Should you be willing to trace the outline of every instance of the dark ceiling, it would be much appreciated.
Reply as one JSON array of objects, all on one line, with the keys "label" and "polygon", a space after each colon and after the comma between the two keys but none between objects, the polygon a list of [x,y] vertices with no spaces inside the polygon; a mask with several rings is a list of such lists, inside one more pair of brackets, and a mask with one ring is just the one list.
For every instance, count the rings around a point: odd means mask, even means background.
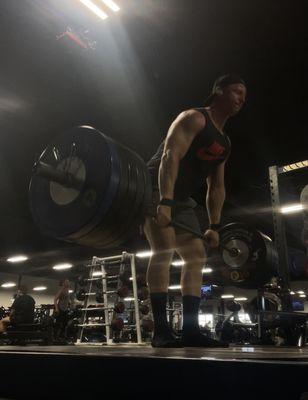
[{"label": "dark ceiling", "polygon": [[[237,71],[247,81],[248,97],[244,110],[229,122],[227,129],[232,141],[232,154],[227,166],[226,183],[228,197],[225,209],[225,220],[241,219],[243,215],[271,233],[271,211],[260,211],[271,204],[267,182],[268,166],[275,164],[281,165],[307,159],[308,53],[308,41],[304,1],[222,0],[117,0],[122,10],[103,21],[90,12],[77,0],[2,0],[0,15],[0,116],[1,132],[0,139],[1,235],[1,269],[15,272],[29,270],[40,271],[58,261],[76,260],[80,262],[98,251],[61,243],[41,235],[32,222],[28,204],[28,187],[33,163],[44,148],[59,132],[81,124],[91,125],[139,153],[145,160],[149,159],[165,134],[172,119],[183,109],[202,105],[202,101],[209,93],[214,79],[225,71]],[[26,265],[10,267],[5,261],[6,256],[16,253],[27,253],[32,257]],[[288,181],[285,199],[298,196],[298,189],[303,183],[300,178],[299,183]],[[58,37],[69,28],[75,35],[91,45],[87,50],[66,36]],[[295,234],[298,222],[295,218],[288,228]],[[204,192],[195,196],[202,203]]]}]

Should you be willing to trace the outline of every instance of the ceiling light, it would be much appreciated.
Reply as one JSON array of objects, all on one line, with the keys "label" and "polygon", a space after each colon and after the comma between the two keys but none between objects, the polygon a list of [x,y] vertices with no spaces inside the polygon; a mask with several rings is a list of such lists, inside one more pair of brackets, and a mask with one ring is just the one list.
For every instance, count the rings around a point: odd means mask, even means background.
[{"label": "ceiling light", "polygon": [[75,290],[70,289],[69,292],[70,294],[75,292],[73,291]]},{"label": "ceiling light", "polygon": [[305,292],[301,290],[296,292],[299,294],[304,294]]},{"label": "ceiling light", "polygon": [[54,266],[53,267],[54,270],[66,270],[72,268],[73,265],[69,263],[61,263],[63,264],[58,264]]},{"label": "ceiling light", "polygon": [[299,297],[304,298],[307,296],[304,294],[300,294]]},{"label": "ceiling light", "polygon": [[249,299],[245,297],[235,297],[234,300],[237,301],[246,301]]},{"label": "ceiling light", "polygon": [[17,255],[19,256],[14,256],[7,259],[8,262],[15,263],[24,261],[28,260],[28,257],[23,255]]},{"label": "ceiling light", "polygon": [[291,213],[303,210],[303,205],[301,204],[293,204],[295,205],[285,206],[286,207],[281,207],[281,213],[285,214],[290,213]]},{"label": "ceiling light", "polygon": [[295,295],[295,292],[293,291],[290,292],[291,295]]},{"label": "ceiling light", "polygon": [[226,295],[221,295],[221,299],[233,299],[234,297],[234,295],[230,294],[224,294]]},{"label": "ceiling light", "polygon": [[208,267],[207,268],[203,268],[202,271],[202,273],[206,274],[214,272],[213,271],[213,269]]},{"label": "ceiling light", "polygon": [[176,290],[181,289],[181,285],[172,285],[167,288],[170,290]]},{"label": "ceiling light", "polygon": [[148,258],[152,256],[153,254],[153,252],[151,251],[142,251],[144,252],[140,252],[136,253],[136,257],[141,258]]},{"label": "ceiling light", "polygon": [[108,15],[98,7],[90,0],[80,0],[80,2],[90,9],[93,12],[99,17],[104,20],[108,18]]},{"label": "ceiling light", "polygon": [[43,291],[47,289],[47,287],[45,286],[36,286],[38,287],[34,287],[33,290],[36,291]]},{"label": "ceiling light", "polygon": [[173,261],[171,265],[174,266],[182,266],[186,263],[182,260],[175,260],[177,261]]},{"label": "ceiling light", "polygon": [[136,300],[132,297],[128,297],[124,298],[124,301],[132,301]]},{"label": "ceiling light", "polygon": [[16,286],[16,283],[10,282],[6,282],[8,283],[3,283],[1,286],[1,287],[6,288],[11,288]]},{"label": "ceiling light", "polygon": [[120,8],[114,1],[110,0],[102,0],[103,3],[113,11],[116,12],[120,10]]}]

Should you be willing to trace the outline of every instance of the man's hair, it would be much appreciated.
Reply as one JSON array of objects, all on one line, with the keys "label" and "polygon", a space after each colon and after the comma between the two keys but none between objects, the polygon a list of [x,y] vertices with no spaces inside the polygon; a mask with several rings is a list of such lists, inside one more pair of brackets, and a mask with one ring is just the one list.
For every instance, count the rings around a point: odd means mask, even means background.
[{"label": "man's hair", "polygon": [[246,86],[245,82],[238,74],[234,73],[228,73],[217,78],[214,83],[212,90],[212,92],[206,99],[204,103],[205,107],[211,104],[217,95],[217,91],[223,89],[228,86],[232,84],[242,84]]},{"label": "man's hair", "polygon": [[27,294],[28,292],[28,287],[25,285],[23,284],[19,286],[19,291],[23,294]]}]

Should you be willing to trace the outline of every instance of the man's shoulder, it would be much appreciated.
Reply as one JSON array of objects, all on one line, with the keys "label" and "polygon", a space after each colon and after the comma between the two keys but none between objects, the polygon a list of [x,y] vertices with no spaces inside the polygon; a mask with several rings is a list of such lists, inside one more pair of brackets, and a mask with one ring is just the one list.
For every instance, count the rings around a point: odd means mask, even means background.
[{"label": "man's shoulder", "polygon": [[198,128],[201,129],[205,126],[206,122],[206,116],[202,111],[202,109],[195,108],[192,108],[184,110],[177,116],[177,120],[182,123],[192,124]]}]

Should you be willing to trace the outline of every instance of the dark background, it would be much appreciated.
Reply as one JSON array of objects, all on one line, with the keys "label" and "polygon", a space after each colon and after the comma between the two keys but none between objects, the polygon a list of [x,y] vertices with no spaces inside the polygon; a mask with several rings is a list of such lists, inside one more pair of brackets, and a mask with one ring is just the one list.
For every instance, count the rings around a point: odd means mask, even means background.
[{"label": "dark background", "polygon": [[[34,269],[37,273],[54,262],[75,259],[79,261],[96,251],[61,243],[43,236],[33,224],[28,205],[28,188],[33,164],[46,145],[60,132],[80,124],[92,125],[114,139],[126,145],[148,160],[164,136],[173,118],[184,109],[200,105],[209,93],[216,77],[230,70],[239,73],[247,83],[248,92],[247,103],[241,113],[228,122],[226,129],[232,141],[232,152],[226,171],[227,200],[224,211],[224,221],[243,220],[253,223],[268,234],[272,234],[272,220],[268,182],[268,166],[283,165],[307,159],[307,91],[308,49],[306,17],[303,1],[202,0],[118,0],[121,10],[103,21],[94,15],[77,0],[2,0],[0,11],[0,185],[1,223],[0,240],[1,270],[17,271],[20,266],[8,266],[4,259],[17,252],[29,254],[31,258],[22,268]],[[283,186],[283,201],[298,202],[299,192],[308,179],[302,175],[296,179],[288,179]],[[288,217],[288,234],[292,246],[300,246],[299,234],[302,224],[300,215]],[[84,49],[67,37],[56,38],[69,27],[78,35],[84,34],[91,42],[96,42],[94,48]],[[195,197],[201,205],[206,193],[198,193]],[[201,219],[205,225],[205,213],[200,211]]]}]

